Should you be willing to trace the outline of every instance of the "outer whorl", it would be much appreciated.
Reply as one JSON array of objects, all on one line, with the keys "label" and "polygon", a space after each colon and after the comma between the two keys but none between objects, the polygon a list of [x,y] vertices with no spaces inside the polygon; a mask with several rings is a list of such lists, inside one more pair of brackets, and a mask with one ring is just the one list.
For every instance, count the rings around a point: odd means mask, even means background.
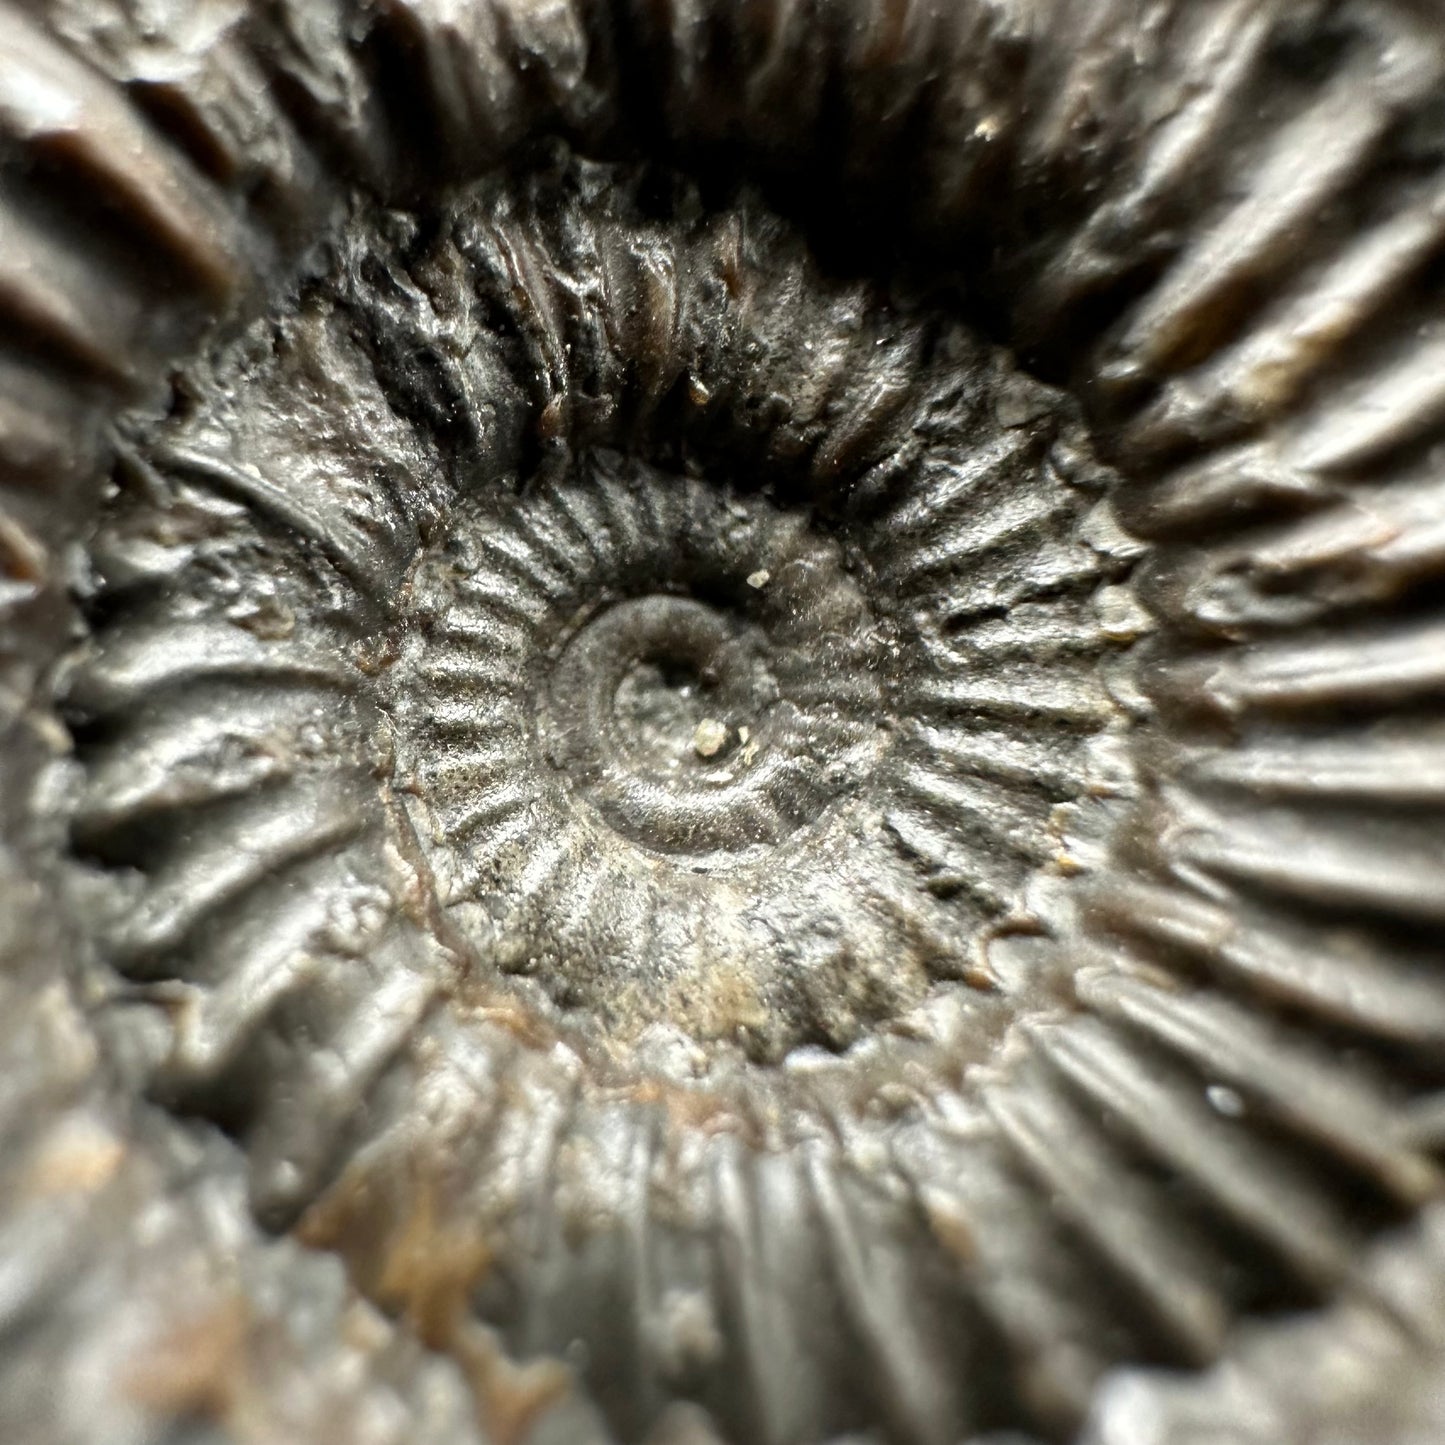
[{"label": "outer whorl", "polygon": [[1440,1148],[1445,1135],[1440,559],[1441,40],[1430,17],[1394,3],[531,4],[143,7],[78,0],[0,13],[0,644],[0,959],[0,1434],[24,1440],[731,1441],[1252,1441],[1427,1438],[1444,1431]]}]

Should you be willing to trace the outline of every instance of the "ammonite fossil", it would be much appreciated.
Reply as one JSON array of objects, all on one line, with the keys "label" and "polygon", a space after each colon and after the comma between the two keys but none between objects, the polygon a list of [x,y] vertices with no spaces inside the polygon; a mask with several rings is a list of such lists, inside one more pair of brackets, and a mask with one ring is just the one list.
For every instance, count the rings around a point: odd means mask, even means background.
[{"label": "ammonite fossil", "polygon": [[0,963],[0,1439],[21,1441],[804,1442],[1304,1442],[1445,1439],[1445,830],[1441,287],[1445,252],[1445,25],[1425,0],[748,0],[34,1],[0,8]]}]

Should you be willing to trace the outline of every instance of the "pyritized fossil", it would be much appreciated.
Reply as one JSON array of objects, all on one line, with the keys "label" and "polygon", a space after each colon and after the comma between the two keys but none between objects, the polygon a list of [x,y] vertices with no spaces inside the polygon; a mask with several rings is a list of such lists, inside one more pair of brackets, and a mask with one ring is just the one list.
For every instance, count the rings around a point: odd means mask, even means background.
[{"label": "pyritized fossil", "polygon": [[0,636],[5,642],[0,1068],[0,1431],[27,1438],[442,1440],[1280,1440],[1440,1429],[1442,1058],[1438,483],[1441,38],[1409,4],[661,5],[112,6],[81,0],[0,14],[0,123],[8,140],[0,281]]}]

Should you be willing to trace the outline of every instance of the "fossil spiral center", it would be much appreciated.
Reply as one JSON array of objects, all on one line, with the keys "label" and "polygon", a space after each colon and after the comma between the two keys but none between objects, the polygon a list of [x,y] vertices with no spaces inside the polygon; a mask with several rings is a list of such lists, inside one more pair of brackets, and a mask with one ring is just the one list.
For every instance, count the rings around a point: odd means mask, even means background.
[{"label": "fossil spiral center", "polygon": [[[617,602],[589,620],[563,647],[542,698],[540,725],[548,759],[613,830],[643,847],[695,861],[729,857],[782,839],[859,773],[863,758],[833,756],[821,727],[809,719],[806,693],[820,684],[811,657],[769,628],[782,629],[758,596],[771,580],[762,568],[742,585],[756,594],[707,602],[688,596],[652,595]],[[816,578],[807,576],[789,608],[793,625],[806,625],[815,603]],[[829,705],[825,720],[837,720],[841,710]],[[877,683],[861,692],[877,701]]]},{"label": "fossil spiral center", "polygon": [[[630,599],[605,610],[573,637],[555,666],[547,696],[549,754],[619,833],[667,851],[727,847],[735,840],[728,805],[758,785],[795,710],[780,700],[779,686],[768,664],[766,635],[743,619],[691,598],[661,596]],[[664,809],[655,806],[660,793],[667,800]]]}]

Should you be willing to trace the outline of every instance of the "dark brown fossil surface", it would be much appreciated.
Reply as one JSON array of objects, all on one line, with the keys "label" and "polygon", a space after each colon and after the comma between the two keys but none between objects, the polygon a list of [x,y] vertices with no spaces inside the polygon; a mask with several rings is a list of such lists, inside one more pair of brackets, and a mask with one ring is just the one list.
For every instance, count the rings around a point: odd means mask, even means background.
[{"label": "dark brown fossil surface", "polygon": [[1183,1445],[1445,1439],[1445,719],[1442,259],[1445,255],[1445,35],[1433,6],[1397,0],[662,1],[2,0],[0,38],[0,1438],[7,1441],[670,1442]]}]

